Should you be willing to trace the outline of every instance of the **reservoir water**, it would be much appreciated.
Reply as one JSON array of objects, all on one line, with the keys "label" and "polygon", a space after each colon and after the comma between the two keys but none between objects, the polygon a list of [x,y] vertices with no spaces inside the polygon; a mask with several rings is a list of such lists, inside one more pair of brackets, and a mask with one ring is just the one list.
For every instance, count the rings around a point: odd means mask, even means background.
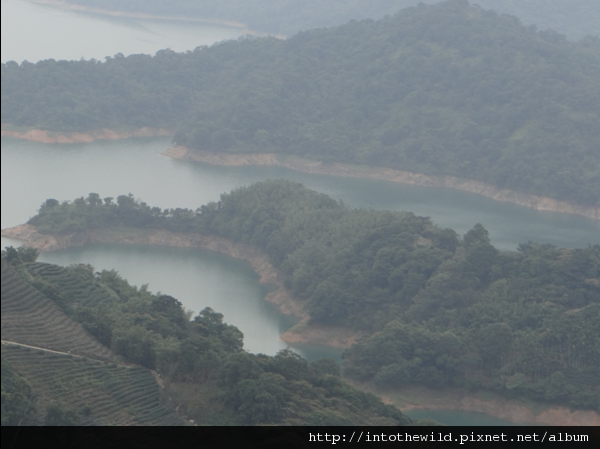
[{"label": "reservoir water", "polygon": [[[412,211],[418,215],[430,216],[437,225],[451,228],[462,234],[480,221],[489,230],[494,244],[500,249],[511,250],[519,243],[531,240],[567,247],[581,247],[600,242],[600,223],[587,218],[556,213],[540,212],[508,203],[501,203],[473,194],[443,189],[409,186],[379,181],[304,174],[277,167],[223,167],[178,161],[160,155],[171,144],[169,139],[132,139],[124,141],[108,141],[77,145],[43,144],[2,137],[1,145],[1,227],[5,228],[26,222],[47,198],[72,199],[97,191],[102,197],[131,193],[153,206],[195,208],[236,187],[271,178],[285,178],[301,182],[310,188],[326,193],[350,206]],[[42,255],[41,260],[57,264],[89,263],[100,269],[116,269],[134,285],[148,284],[151,291],[168,293],[178,298],[186,308],[197,312],[208,306],[225,315],[225,321],[239,327],[245,335],[245,348],[251,351],[273,354],[287,346],[278,337],[294,323],[263,300],[268,288],[260,284],[256,275],[248,264],[211,252],[172,248],[97,245]],[[15,0],[2,0],[2,61],[21,60],[101,58],[118,53],[153,53],[162,48],[184,51],[225,39],[238,37],[240,31],[234,28],[156,20],[121,19],[76,12]],[[313,346],[293,348],[309,359],[326,356],[339,360],[339,351]],[[479,421],[470,415],[451,412],[454,417],[462,416],[460,423],[476,425]],[[2,247],[19,243],[2,238]],[[448,422],[440,414],[439,422]]]},{"label": "reservoir water", "polygon": [[[1,227],[5,228],[26,222],[46,199],[71,200],[94,191],[104,197],[132,193],[150,205],[165,208],[196,208],[210,201],[217,201],[221,193],[266,179],[281,178],[293,180],[342,200],[349,206],[412,211],[419,215],[432,217],[433,223],[454,229],[463,234],[478,221],[489,229],[493,243],[503,250],[513,250],[519,243],[531,240],[550,243],[564,247],[583,247],[600,241],[600,222],[583,217],[538,211],[508,203],[502,203],[474,194],[451,190],[405,185],[381,181],[306,174],[279,167],[227,167],[179,161],[160,155],[170,144],[170,138],[101,141],[85,144],[45,144],[3,137],[1,144]],[[42,255],[42,260],[59,264],[90,263],[98,269],[115,269],[137,286],[148,282],[151,291],[161,291],[177,297],[187,308],[197,312],[207,306],[225,314],[226,321],[239,327],[245,334],[246,348],[252,351],[273,354],[286,347],[278,336],[294,323],[274,310],[263,300],[266,291],[249,265],[214,253],[167,248],[141,248],[117,246],[95,246]],[[339,357],[339,352],[317,348],[302,348],[299,352],[311,359],[325,354]],[[16,243],[3,238],[1,247]]]},{"label": "reservoir water", "polygon": [[154,54],[159,50],[167,48],[180,52],[191,50],[202,45],[210,45],[215,42],[240,36],[241,32],[239,28],[212,25],[204,23],[150,19],[136,19],[73,11],[50,5],[42,5],[20,0],[1,0],[1,62],[14,60],[20,63],[24,60],[35,62],[45,59],[65,60],[94,59],[102,60],[106,57],[121,53],[126,56],[135,53]]}]

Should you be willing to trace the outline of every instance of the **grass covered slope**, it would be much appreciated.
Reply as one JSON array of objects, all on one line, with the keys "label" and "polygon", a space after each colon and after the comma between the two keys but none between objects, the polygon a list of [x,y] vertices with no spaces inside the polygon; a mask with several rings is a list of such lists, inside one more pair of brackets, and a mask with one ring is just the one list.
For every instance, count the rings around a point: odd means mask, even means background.
[{"label": "grass covered slope", "polygon": [[82,131],[101,128],[177,127],[175,142],[186,147],[222,152],[269,152],[300,155],[313,159],[383,166],[420,173],[454,176],[482,181],[499,187],[592,206],[600,205],[600,126],[600,45],[597,38],[575,43],[554,32],[525,27],[514,17],[502,16],[457,0],[429,6],[421,5],[377,21],[367,20],[332,28],[303,32],[284,41],[268,38],[223,43],[181,54],[163,50],[153,57],[140,55],[112,58],[103,63],[95,61],[44,61],[37,64],[2,64],[2,123],[61,131]]},{"label": "grass covered slope", "polygon": [[[47,264],[31,263],[31,253],[24,257],[24,252],[10,249],[3,253],[1,277],[2,292],[2,425],[182,425],[182,420],[159,398],[159,387],[151,373],[146,368],[121,366],[107,362],[116,360],[113,353],[70,317],[80,305],[86,307],[85,300],[102,305],[97,291],[98,285],[88,285],[81,281],[81,268],[71,270],[71,282],[60,285],[52,283],[58,273],[64,275],[66,270]],[[45,273],[48,281],[40,276],[39,272]]]},{"label": "grass covered slope", "polygon": [[[333,361],[324,359],[309,363],[291,351],[281,351],[275,357],[250,354],[243,350],[243,335],[238,329],[223,322],[223,316],[207,308],[191,321],[191,313],[186,312],[175,298],[132,286],[114,271],[94,272],[92,267],[85,265],[62,267],[35,262],[35,251],[9,248],[3,254],[2,283],[24,285],[23,291],[35,290],[62,313],[65,322],[50,328],[47,338],[52,340],[54,334],[76,346],[77,340],[97,340],[111,350],[110,356],[121,365],[100,362],[92,355],[81,357],[65,350],[51,352],[42,340],[36,340],[38,348],[29,348],[7,343],[2,348],[3,376],[3,423],[110,425],[175,425],[183,422],[170,408],[175,408],[180,415],[204,425],[247,425],[270,424],[293,425],[405,425],[413,422],[392,406],[386,405],[374,395],[355,390],[341,379],[339,368]],[[37,334],[21,324],[33,310],[27,309],[13,328],[23,327],[22,334]],[[16,290],[3,290],[2,301],[15,302]],[[157,371],[162,392],[149,369]]]},{"label": "grass covered slope", "polygon": [[97,227],[124,226],[216,235],[262,248],[269,256],[272,264],[283,272],[284,282],[294,296],[302,301],[310,319],[308,326],[342,326],[371,336],[347,350],[344,356],[344,374],[360,381],[372,380],[384,387],[418,383],[436,387],[459,386],[491,388],[507,396],[514,395],[587,409],[600,410],[600,244],[578,249],[561,249],[548,244],[522,243],[516,251],[499,251],[491,245],[487,230],[478,223],[462,237],[452,230],[435,227],[430,219],[405,212],[352,210],[324,195],[287,181],[266,181],[222,195],[220,201],[191,210],[160,210],[127,196],[101,201],[96,194],[70,202],[47,201],[30,223],[45,233],[75,232]]},{"label": "grass covered slope", "polygon": [[61,352],[66,352],[102,360],[107,360],[111,358],[110,352],[95,339],[86,333],[79,324],[72,321],[58,305],[33,286],[27,282],[11,267],[3,261],[1,276],[1,292],[2,340],[25,344],[30,346],[41,347]]}]

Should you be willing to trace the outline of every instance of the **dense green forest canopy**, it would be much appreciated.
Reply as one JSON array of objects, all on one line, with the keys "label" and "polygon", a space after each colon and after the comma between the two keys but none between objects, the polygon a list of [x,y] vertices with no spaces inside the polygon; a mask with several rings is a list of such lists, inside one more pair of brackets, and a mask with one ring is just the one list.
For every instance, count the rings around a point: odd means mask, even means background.
[{"label": "dense green forest canopy", "polygon": [[[90,265],[59,266],[36,262],[36,250],[8,247],[2,254],[2,278],[16,275],[43,294],[105,346],[122,362],[139,365],[134,369],[120,369],[138,375],[134,382],[145,381],[145,388],[157,397],[150,397],[152,404],[157,401],[158,387],[149,372],[138,367],[157,370],[166,389],[163,395],[170,396],[182,414],[204,425],[245,425],[268,424],[291,425],[407,425],[413,422],[392,405],[386,405],[376,396],[353,389],[341,379],[339,366],[327,358],[309,362],[289,350],[280,351],[276,356],[246,353],[243,349],[243,335],[236,327],[224,323],[224,316],[207,307],[190,321],[191,317],[178,300],[166,294],[148,292],[147,286],[133,287],[114,270],[97,272]],[[118,411],[119,403],[81,403],[76,386],[98,390],[119,388],[119,383],[127,380],[117,376],[114,365],[86,362],[79,358],[73,362],[64,354],[44,363],[48,383],[59,383],[51,390],[40,383],[39,368],[30,367],[36,352],[15,346],[2,347],[2,424],[97,425],[96,412],[111,406]],[[113,402],[124,396],[129,397],[143,386],[133,384],[125,391],[112,396]],[[3,303],[20,299],[6,296],[3,289]],[[74,394],[67,394],[64,385],[73,385]],[[17,372],[11,365],[21,366],[25,374]],[[35,404],[49,404],[45,409]],[[17,286],[14,292],[25,291]],[[63,371],[56,375],[53,368]],[[139,419],[149,419],[142,414]]]},{"label": "dense green forest canopy", "polygon": [[96,227],[121,226],[214,234],[262,248],[283,274],[287,288],[302,301],[313,322],[342,325],[373,336],[352,346],[344,355],[344,374],[360,381],[370,380],[386,386],[420,383],[433,386],[454,385],[485,386],[509,395],[524,396],[598,410],[600,393],[600,243],[581,249],[561,249],[548,244],[522,243],[516,251],[499,251],[491,245],[487,230],[478,223],[461,238],[453,230],[437,228],[430,219],[405,212],[350,209],[328,197],[288,181],[266,181],[222,195],[220,201],[201,206],[197,210],[153,208],[129,195],[103,199],[95,193],[71,202],[46,201],[30,223],[47,233],[74,232]]},{"label": "dense green forest canopy", "polygon": [[153,57],[140,55],[110,57],[107,61],[47,61],[2,64],[2,123],[60,131],[83,131],[92,129],[151,126],[177,128],[175,142],[193,148],[230,152],[266,151],[300,155],[315,159],[385,166],[427,174],[450,175],[483,181],[501,187],[589,205],[600,205],[600,38],[573,44],[557,33],[524,27],[515,17],[503,16],[456,0],[432,6],[420,5],[379,21],[352,22],[341,27],[303,32],[289,39],[261,38],[227,42],[181,54],[165,50]]},{"label": "dense green forest canopy", "polygon": [[[418,0],[251,0],[68,0],[68,3],[131,13],[139,12],[165,16],[182,15],[204,19],[234,20],[248,25],[250,29],[289,36],[299,31],[314,28],[336,26],[353,19],[358,20],[367,18],[378,19],[387,14],[395,14],[399,9],[419,4]],[[477,0],[471,2],[501,13],[517,16],[526,24],[534,24],[543,29],[550,28],[576,39],[592,34],[600,36],[600,9],[596,0]],[[423,3],[438,3],[430,0]]]}]

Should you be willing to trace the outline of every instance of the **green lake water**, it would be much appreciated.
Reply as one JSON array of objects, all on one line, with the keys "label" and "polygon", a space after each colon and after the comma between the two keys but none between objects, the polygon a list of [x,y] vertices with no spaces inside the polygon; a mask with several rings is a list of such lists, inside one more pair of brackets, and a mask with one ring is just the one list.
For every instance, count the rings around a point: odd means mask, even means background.
[{"label": "green lake water", "polygon": [[168,48],[180,52],[190,50],[202,45],[209,45],[222,40],[237,38],[241,33],[240,29],[192,22],[114,17],[89,13],[72,11],[49,5],[36,4],[21,0],[1,0],[1,61],[6,62],[10,60],[36,62],[44,59],[67,60],[92,59],[103,60],[106,56],[138,54],[154,54],[159,50]]}]

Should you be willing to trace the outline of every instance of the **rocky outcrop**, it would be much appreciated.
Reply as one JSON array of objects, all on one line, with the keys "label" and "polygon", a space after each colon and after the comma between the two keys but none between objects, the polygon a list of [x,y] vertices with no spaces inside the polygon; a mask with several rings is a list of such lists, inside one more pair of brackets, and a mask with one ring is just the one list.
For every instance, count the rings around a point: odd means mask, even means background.
[{"label": "rocky outcrop", "polygon": [[62,144],[79,143],[88,143],[97,140],[115,140],[124,139],[132,137],[149,137],[170,136],[174,133],[170,130],[161,128],[152,128],[144,127],[136,130],[124,132],[119,132],[105,128],[86,132],[67,132],[63,133],[36,129],[29,129],[19,130],[11,129],[10,125],[2,124],[1,136],[4,136],[45,143],[58,143]]},{"label": "rocky outcrop", "polygon": [[162,154],[182,160],[204,162],[209,164],[234,166],[253,165],[280,166],[299,171],[308,173],[383,180],[407,184],[450,188],[479,194],[500,201],[510,202],[542,211],[550,211],[581,215],[600,221],[600,207],[576,205],[565,201],[498,188],[480,181],[467,180],[451,176],[436,176],[421,174],[381,167],[357,166],[340,163],[327,163],[296,158],[281,156],[271,153],[236,154],[218,153],[196,150],[191,150],[182,146],[174,146]]}]

